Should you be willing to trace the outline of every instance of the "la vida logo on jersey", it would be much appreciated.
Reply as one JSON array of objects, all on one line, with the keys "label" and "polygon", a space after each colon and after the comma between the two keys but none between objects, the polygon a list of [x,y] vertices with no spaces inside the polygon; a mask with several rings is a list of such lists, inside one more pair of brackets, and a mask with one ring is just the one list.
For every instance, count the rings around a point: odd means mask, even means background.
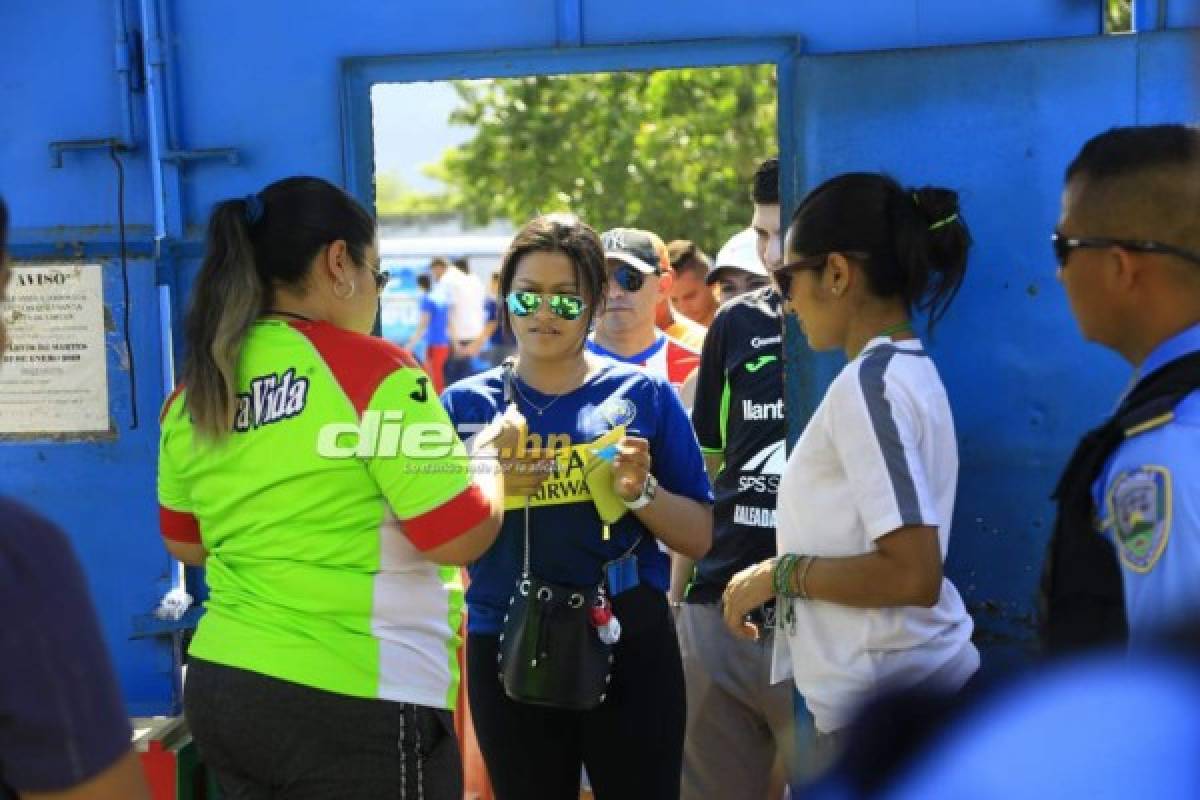
[{"label": "la vida logo on jersey", "polygon": [[294,369],[289,369],[281,375],[271,374],[252,378],[249,392],[237,394],[237,411],[234,424],[235,431],[244,432],[297,416],[304,410],[309,386],[308,378],[296,377]]}]

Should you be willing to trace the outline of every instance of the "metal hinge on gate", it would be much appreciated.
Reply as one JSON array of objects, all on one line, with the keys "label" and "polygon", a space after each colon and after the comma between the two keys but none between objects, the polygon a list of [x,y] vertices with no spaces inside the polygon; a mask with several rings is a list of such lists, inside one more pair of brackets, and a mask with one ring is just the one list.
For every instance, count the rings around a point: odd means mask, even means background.
[{"label": "metal hinge on gate", "polygon": [[122,140],[116,137],[54,141],[49,143],[50,157],[50,166],[57,169],[63,167],[63,153],[71,151],[108,150],[119,152],[128,152],[134,149],[133,144]]},{"label": "metal hinge on gate", "polygon": [[231,165],[238,165],[240,157],[238,149],[232,148],[207,148],[205,149],[181,150],[167,150],[161,156],[161,160],[178,163],[215,159],[223,159]]}]

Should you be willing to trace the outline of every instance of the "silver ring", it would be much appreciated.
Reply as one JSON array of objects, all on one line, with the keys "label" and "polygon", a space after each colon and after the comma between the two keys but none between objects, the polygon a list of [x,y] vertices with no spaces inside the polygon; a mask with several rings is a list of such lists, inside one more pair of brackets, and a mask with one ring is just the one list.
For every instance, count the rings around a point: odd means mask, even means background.
[{"label": "silver ring", "polygon": [[521,581],[518,585],[518,589],[519,593],[523,596],[527,596],[529,594],[530,586],[530,581],[526,579]]},{"label": "silver ring", "polygon": [[581,608],[585,599],[581,593],[575,592],[577,593],[572,593],[568,601],[569,608],[576,609]]},{"label": "silver ring", "polygon": [[537,599],[544,602],[547,602],[553,598],[553,592],[547,587],[544,586],[539,588],[537,595]]}]

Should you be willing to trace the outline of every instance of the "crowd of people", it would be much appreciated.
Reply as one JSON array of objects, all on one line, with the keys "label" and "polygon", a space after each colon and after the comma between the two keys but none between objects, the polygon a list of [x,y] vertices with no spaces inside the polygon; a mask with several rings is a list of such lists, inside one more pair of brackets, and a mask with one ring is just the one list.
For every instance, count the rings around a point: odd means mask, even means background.
[{"label": "crowd of people", "polygon": [[423,364],[439,395],[448,384],[470,376],[489,366],[497,366],[514,351],[515,341],[500,325],[500,308],[497,296],[500,274],[491,275],[490,286],[486,291],[477,276],[471,273],[467,259],[437,257],[430,262],[429,272],[417,276],[420,298],[418,324],[405,344],[408,352],[424,354]]},{"label": "crowd of people", "polygon": [[[211,595],[189,650],[184,710],[202,758],[229,797],[463,797],[460,751],[451,716],[464,678],[473,726],[497,799],[578,798],[582,771],[600,800],[817,797],[1054,796],[1056,786],[1128,785],[1129,768],[1117,766],[1125,720],[1157,710],[1166,729],[1137,758],[1165,797],[1197,791],[1200,778],[1175,755],[1200,740],[1194,709],[1200,686],[1191,634],[1200,595],[1200,130],[1163,125],[1114,129],[1090,139],[1066,170],[1061,216],[1052,238],[1059,276],[1083,336],[1121,354],[1137,371],[1111,418],[1081,441],[1055,491],[1059,511],[1042,577],[1040,620],[1047,652],[1129,651],[1119,669],[1100,655],[1065,676],[1060,667],[1001,688],[982,681],[972,619],[944,570],[960,471],[952,402],[920,337],[951,315],[970,262],[972,237],[954,189],[904,185],[879,173],[842,173],[811,189],[785,223],[780,206],[778,160],[765,159],[752,179],[753,217],[710,259],[695,243],[628,226],[598,233],[573,214],[538,215],[517,232],[490,289],[446,259],[436,259],[422,285],[421,322],[409,345],[425,344],[424,369],[404,348],[371,336],[386,275],[380,270],[373,218],[341,189],[316,178],[290,178],[215,207],[185,326],[188,354],[179,388],[163,407],[158,489],[164,545],[181,562],[205,567]],[[82,657],[54,638],[45,653],[21,653],[8,616],[32,627],[64,601],[88,609],[77,568],[43,521],[5,503],[17,534],[0,536],[0,599],[0,795],[92,785],[94,798],[138,796],[112,678],[89,613],[78,614],[68,635],[100,665],[71,686],[77,710],[39,717],[26,701]],[[788,453],[783,320],[794,317],[811,350],[841,352],[847,360]],[[1046,751],[1062,754],[1065,772],[1046,768]],[[1110,696],[1116,721],[1096,712]],[[403,418],[404,435],[379,427]],[[465,615],[465,671],[458,659]]]}]

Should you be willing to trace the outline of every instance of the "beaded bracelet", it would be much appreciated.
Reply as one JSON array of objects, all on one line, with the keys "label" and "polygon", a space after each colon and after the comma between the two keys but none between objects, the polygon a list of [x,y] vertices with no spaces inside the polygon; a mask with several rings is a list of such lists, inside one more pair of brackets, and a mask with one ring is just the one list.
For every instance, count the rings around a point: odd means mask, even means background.
[{"label": "beaded bracelet", "polygon": [[784,554],[777,558],[773,572],[773,586],[777,597],[791,597],[791,578],[800,557],[794,554]]},{"label": "beaded bracelet", "polygon": [[809,597],[806,587],[806,577],[808,571],[816,557],[809,555],[802,558],[797,570],[796,581],[795,580],[796,587],[795,596],[807,601]]},{"label": "beaded bracelet", "polygon": [[797,598],[808,600],[809,596],[806,589],[806,579],[807,573],[815,557],[811,556],[801,556],[794,554],[786,554],[777,558],[773,573],[773,585],[776,596],[781,597]]}]

